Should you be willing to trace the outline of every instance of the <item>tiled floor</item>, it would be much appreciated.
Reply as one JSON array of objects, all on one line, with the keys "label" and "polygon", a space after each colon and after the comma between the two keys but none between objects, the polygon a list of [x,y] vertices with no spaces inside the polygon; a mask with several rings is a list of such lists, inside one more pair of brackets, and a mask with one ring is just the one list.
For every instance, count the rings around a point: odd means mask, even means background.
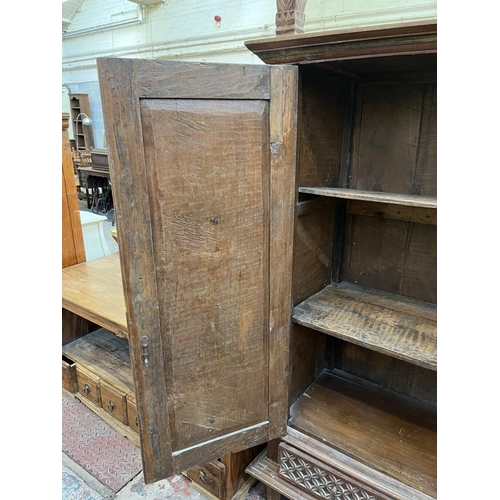
[{"label": "tiled floor", "polygon": [[[64,392],[62,398],[62,458],[62,500],[210,500],[192,486],[188,479],[180,475],[148,485],[144,485],[140,450],[126,438],[120,435],[103,420],[82,403]],[[103,225],[104,236],[111,252],[118,251],[118,246],[109,231],[113,226],[111,213]],[[257,482],[248,493],[247,500],[266,500],[266,487]],[[80,200],[80,210],[87,210],[87,202]]]},{"label": "tiled floor", "polygon": [[[62,434],[63,455],[62,472],[62,500],[110,500],[210,500],[192,486],[189,480],[181,475],[176,476],[148,485],[144,483],[139,449],[118,433],[77,399],[63,393],[62,398],[63,411]],[[266,496],[265,487],[258,482],[250,491],[247,500],[265,500]]]},{"label": "tiled floor", "polygon": [[[62,431],[63,460],[62,469],[62,500],[168,500],[210,500],[191,485],[191,482],[183,476],[176,476],[148,485],[144,484],[139,447],[134,446],[127,438],[120,435],[98,416],[77,399],[63,393],[62,398],[63,414]],[[264,486],[258,483],[249,491],[248,500],[265,500],[266,496]]]},{"label": "tiled floor", "polygon": [[142,471],[140,450],[127,439],[116,432],[103,420],[82,403],[63,394],[62,449],[66,455],[85,469],[102,483],[106,485],[115,492],[119,491]]}]

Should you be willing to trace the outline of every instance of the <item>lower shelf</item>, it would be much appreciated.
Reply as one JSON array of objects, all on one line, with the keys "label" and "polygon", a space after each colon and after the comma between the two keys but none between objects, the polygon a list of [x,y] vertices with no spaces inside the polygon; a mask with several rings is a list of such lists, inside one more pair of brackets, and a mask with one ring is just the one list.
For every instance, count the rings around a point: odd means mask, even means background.
[{"label": "lower shelf", "polygon": [[333,374],[325,371],[292,406],[290,412],[289,426],[320,443],[336,450],[369,468],[394,479],[415,491],[433,497],[437,494],[437,428],[436,415],[407,402],[379,393]]}]

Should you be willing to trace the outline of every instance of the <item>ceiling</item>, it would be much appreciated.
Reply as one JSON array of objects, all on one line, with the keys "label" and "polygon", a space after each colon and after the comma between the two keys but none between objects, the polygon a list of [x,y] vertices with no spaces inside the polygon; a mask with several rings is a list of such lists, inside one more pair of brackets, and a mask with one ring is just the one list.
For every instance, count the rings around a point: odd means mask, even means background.
[{"label": "ceiling", "polygon": [[62,30],[65,31],[73,19],[75,15],[78,11],[84,0],[62,0]]}]

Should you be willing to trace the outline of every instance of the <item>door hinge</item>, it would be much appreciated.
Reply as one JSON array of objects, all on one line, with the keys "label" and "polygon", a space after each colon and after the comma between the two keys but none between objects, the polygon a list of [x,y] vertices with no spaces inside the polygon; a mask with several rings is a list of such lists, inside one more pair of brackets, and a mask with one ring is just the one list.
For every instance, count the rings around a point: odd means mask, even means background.
[{"label": "door hinge", "polygon": [[150,356],[149,349],[149,338],[146,336],[144,336],[140,338],[141,353],[142,360],[145,366],[148,366],[148,361]]}]

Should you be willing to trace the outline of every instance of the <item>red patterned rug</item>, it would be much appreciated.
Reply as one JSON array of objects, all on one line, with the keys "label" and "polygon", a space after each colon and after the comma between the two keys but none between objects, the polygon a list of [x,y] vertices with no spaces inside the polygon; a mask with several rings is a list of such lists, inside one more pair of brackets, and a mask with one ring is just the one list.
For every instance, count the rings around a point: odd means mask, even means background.
[{"label": "red patterned rug", "polygon": [[142,471],[140,449],[134,445],[126,438],[120,435],[103,420],[82,403],[63,394],[62,403],[62,451],[75,462],[116,493]]}]

